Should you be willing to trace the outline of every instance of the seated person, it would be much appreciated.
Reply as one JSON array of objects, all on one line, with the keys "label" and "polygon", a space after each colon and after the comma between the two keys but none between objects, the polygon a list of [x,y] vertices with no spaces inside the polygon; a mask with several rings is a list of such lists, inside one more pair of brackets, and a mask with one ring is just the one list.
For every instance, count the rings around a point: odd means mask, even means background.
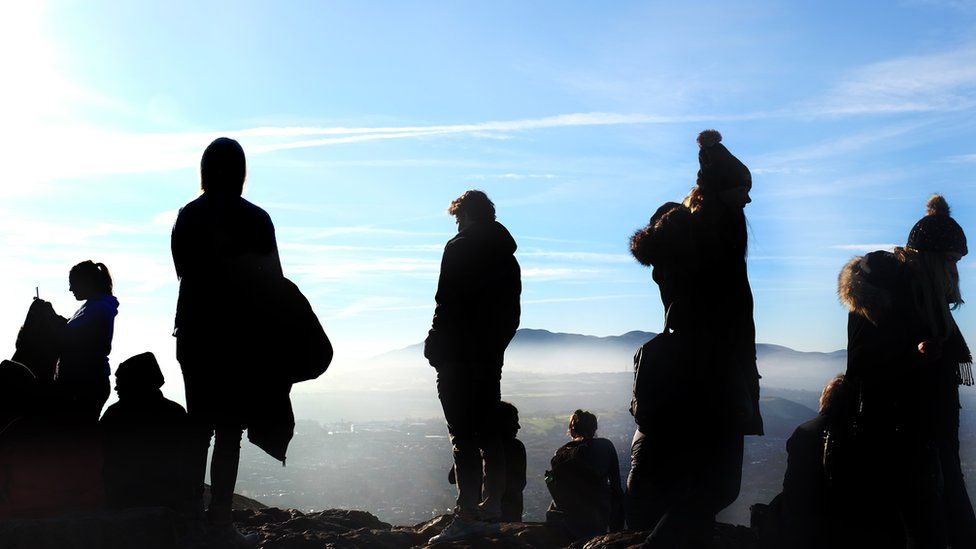
[{"label": "seated person", "polygon": [[114,508],[149,506],[163,506],[181,510],[191,495],[191,490],[185,470],[187,416],[183,407],[165,398],[160,389],[164,382],[161,371],[153,354],[147,352],[130,358],[119,365],[115,373],[118,402],[108,408],[99,422],[104,438],[105,454],[103,473],[107,506]]},{"label": "seated person", "polygon": [[75,429],[65,425],[45,398],[39,382],[26,366],[12,361],[3,361],[0,365],[0,518],[35,518],[50,517],[72,512],[93,511],[102,504],[102,485],[99,473],[102,461],[101,448],[98,438],[88,431]]},{"label": "seated person", "polygon": [[[498,427],[502,433],[506,470],[506,484],[501,503],[502,511],[501,522],[522,522],[523,516],[523,491],[526,485],[526,451],[523,443],[515,437],[520,429],[518,409],[511,403],[503,401],[499,404],[498,417]],[[449,484],[456,484],[455,469],[452,467],[449,473]]]},{"label": "seated person", "polygon": [[547,512],[547,522],[561,525],[573,538],[581,539],[623,529],[624,518],[622,490],[619,471],[619,460],[615,447],[609,440],[595,437],[598,425],[596,416],[588,411],[576,410],[570,418],[569,433],[572,440],[557,450],[551,461],[551,471],[546,471],[546,481],[553,500]]},{"label": "seated person", "polygon": [[798,426],[787,442],[788,461],[782,491],[770,504],[768,514],[760,528],[761,547],[778,548],[812,549],[824,547],[905,546],[905,539],[898,534],[898,525],[893,511],[879,502],[871,503],[870,509],[858,508],[864,500],[864,484],[858,480],[861,463],[857,455],[859,451],[851,429],[852,409],[857,403],[844,375],[838,375],[827,384],[820,397],[818,416]]}]

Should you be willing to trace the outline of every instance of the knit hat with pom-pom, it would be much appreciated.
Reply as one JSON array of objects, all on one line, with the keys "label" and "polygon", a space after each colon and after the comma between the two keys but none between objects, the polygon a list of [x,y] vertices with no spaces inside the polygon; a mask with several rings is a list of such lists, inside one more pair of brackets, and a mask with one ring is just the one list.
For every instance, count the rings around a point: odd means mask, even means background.
[{"label": "knit hat with pom-pom", "polygon": [[908,237],[907,246],[922,251],[949,253],[957,253],[964,257],[968,252],[967,241],[964,231],[960,226],[950,215],[950,209],[946,200],[940,194],[935,194],[927,201],[926,215],[913,226]]},{"label": "knit hat with pom-pom", "polygon": [[722,136],[717,130],[709,129],[701,132],[698,136],[700,169],[698,173],[697,183],[700,189],[706,193],[723,191],[739,187],[752,188],[752,180],[750,170],[725,147],[721,144]]}]

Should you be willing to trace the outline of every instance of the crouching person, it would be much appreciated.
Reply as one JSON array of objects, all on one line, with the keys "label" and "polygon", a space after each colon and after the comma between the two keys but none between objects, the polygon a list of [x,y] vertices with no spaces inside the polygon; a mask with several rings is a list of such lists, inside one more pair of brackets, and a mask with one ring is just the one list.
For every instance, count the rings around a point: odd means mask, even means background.
[{"label": "crouching person", "polygon": [[161,391],[164,379],[154,355],[148,352],[129,358],[117,367],[115,389],[120,400],[108,408],[99,423],[104,436],[104,473],[106,506],[114,508],[161,506],[179,511],[187,504],[192,492],[185,469],[187,440],[187,414],[182,406],[165,398]]}]

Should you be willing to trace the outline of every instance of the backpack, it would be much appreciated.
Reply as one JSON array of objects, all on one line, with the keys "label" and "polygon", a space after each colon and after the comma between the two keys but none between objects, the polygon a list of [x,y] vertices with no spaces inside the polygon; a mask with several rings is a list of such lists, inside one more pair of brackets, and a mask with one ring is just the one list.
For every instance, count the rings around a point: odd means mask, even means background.
[{"label": "backpack", "polygon": [[66,323],[65,319],[56,314],[50,303],[36,298],[29,307],[24,323],[18,332],[15,345],[15,350],[12,360],[26,366],[35,376],[42,385],[53,383],[57,363],[60,353],[60,343],[62,331]]}]

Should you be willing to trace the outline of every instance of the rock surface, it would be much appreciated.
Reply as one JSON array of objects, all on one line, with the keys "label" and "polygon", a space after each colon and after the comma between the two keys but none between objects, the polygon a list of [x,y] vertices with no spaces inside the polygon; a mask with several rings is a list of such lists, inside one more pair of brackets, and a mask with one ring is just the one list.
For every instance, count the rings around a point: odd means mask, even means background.
[{"label": "rock surface", "polygon": [[0,521],[0,546],[4,549],[171,549],[178,546],[182,525],[173,511],[161,508],[143,508],[112,512],[108,511],[85,513],[46,519],[24,519]]},{"label": "rock surface", "polygon": [[[427,541],[449,524],[451,518],[447,514],[413,526],[393,526],[364,511],[335,510],[307,513],[291,509],[266,508],[266,509],[234,511],[234,522],[243,533],[257,533],[262,540],[259,546],[264,549],[401,549],[419,547],[469,549],[498,548],[550,549],[568,547],[572,549],[620,549],[639,546],[649,532],[621,532],[573,542],[560,532],[540,523],[502,523],[489,534],[475,538],[431,545]],[[716,527],[713,548],[718,549],[754,549],[756,545],[755,537],[747,527],[723,525]]]},{"label": "rock surface", "polygon": [[[393,526],[364,511],[334,509],[307,513],[292,509],[266,508],[234,510],[234,522],[242,533],[259,535],[261,549],[402,549],[422,547],[456,549],[508,548],[519,549],[622,549],[640,546],[649,532],[620,532],[574,542],[558,530],[541,523],[503,523],[489,527],[489,532],[477,537],[430,545],[427,540],[443,530],[451,521],[451,516],[443,515],[413,526]],[[182,521],[174,511],[158,508],[147,508],[112,512],[106,511],[43,519],[0,520],[0,549],[175,549],[181,547]],[[745,527],[719,524],[709,549],[755,549],[757,545],[753,532]]]}]

